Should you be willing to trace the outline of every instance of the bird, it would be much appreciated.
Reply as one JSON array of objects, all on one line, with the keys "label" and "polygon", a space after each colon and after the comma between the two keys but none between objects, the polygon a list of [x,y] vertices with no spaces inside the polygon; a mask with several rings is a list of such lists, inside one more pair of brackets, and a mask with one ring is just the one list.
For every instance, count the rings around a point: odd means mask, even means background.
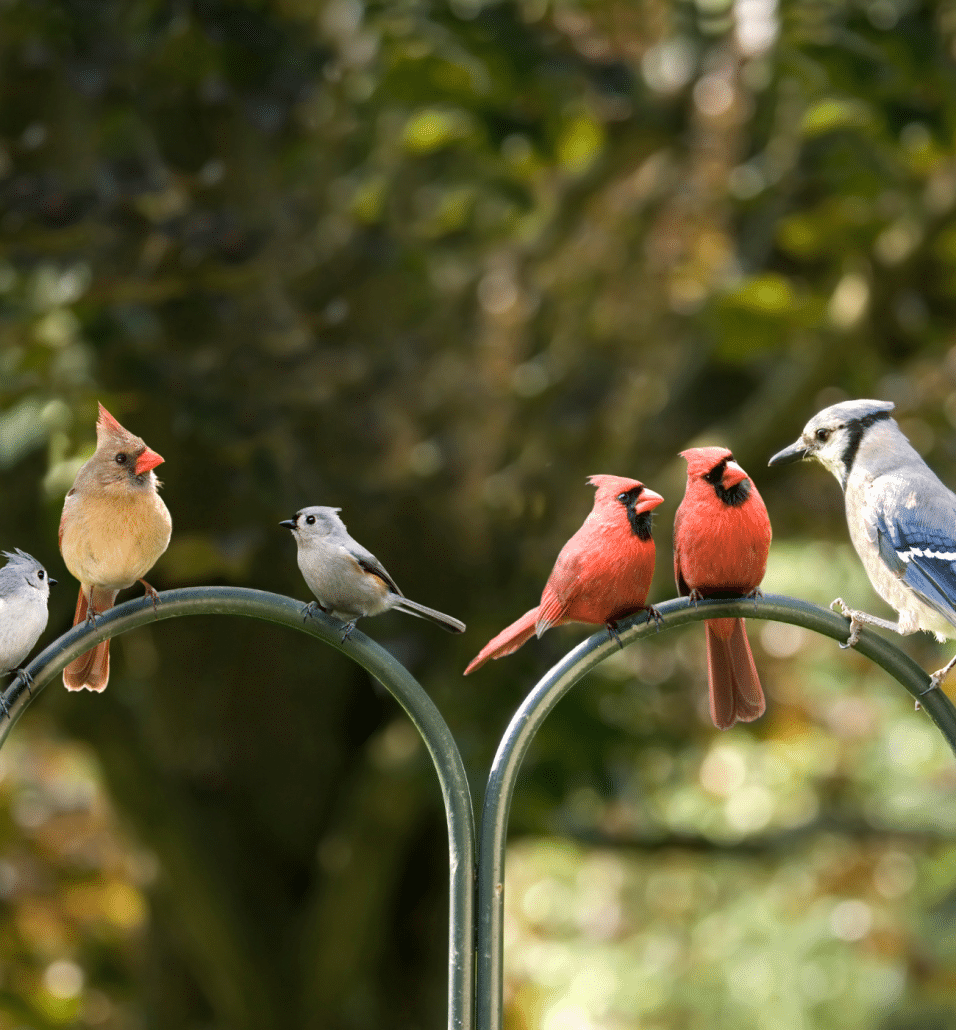
[{"label": "bird", "polygon": [[[159,482],[153,469],[165,460],[116,420],[101,403],[96,427],[97,447],[91,458],[80,468],[64,501],[59,530],[59,547],[67,569],[81,583],[73,626],[85,621],[95,625],[96,617],[112,606],[119,591],[140,581],[155,605],[158,592],[143,578],[168,547],[172,528],[171,514],[157,492]],[[69,690],[103,691],[109,679],[109,642],[107,638],[65,667],[62,680]]]},{"label": "bird", "polygon": [[542,593],[540,603],[494,637],[467,666],[464,675],[471,674],[487,662],[513,653],[534,635],[539,637],[551,627],[571,623],[607,626],[608,634],[622,646],[615,625],[618,620],[637,611],[646,611],[648,623],[652,617],[660,624],[660,615],[654,607],[645,604],[655,567],[655,547],[652,535],[652,511],[663,502],[663,497],[636,480],[612,475],[591,475],[587,482],[596,488],[592,509],[582,525],[561,549]]},{"label": "bird", "polygon": [[[891,414],[894,403],[875,399],[857,399],[833,404],[811,417],[799,439],[773,456],[768,463],[773,467],[803,459],[816,460],[835,475],[844,491],[846,515],[851,541],[875,590],[898,614],[896,623],[850,607],[841,597],[830,604],[850,619],[848,640],[840,646],[850,647],[857,643],[864,624],[907,635],[920,630],[933,633],[938,641],[956,638],[956,494],[944,485],[910,443]],[[956,656],[945,666],[931,675],[928,690],[938,687],[956,664]]]},{"label": "bird", "polygon": [[310,615],[317,607],[345,624],[341,642],[348,638],[359,618],[379,615],[394,609],[428,620],[450,632],[461,633],[467,628],[463,622],[405,597],[393,579],[374,555],[350,536],[339,514],[341,507],[311,506],[299,510],[293,518],[278,523],[290,530],[297,543],[297,563],[307,585],[317,599],[304,607],[303,612]]},{"label": "bird", "polygon": [[[772,533],[767,509],[755,485],[727,448],[713,446],[688,449],[680,453],[687,461],[687,484],[684,498],[676,513],[674,532],[674,572],[679,594],[695,602],[703,598],[757,596],[766,568]],[[706,620],[706,635],[711,718],[719,729],[728,729],[738,721],[750,722],[764,714],[766,704],[742,618]]]},{"label": "bird", "polygon": [[[57,582],[35,558],[17,547],[14,552],[6,551],[1,553],[9,560],[0,570],[0,676],[15,671],[19,678],[23,679],[29,691],[30,678],[20,666],[34,646],[46,627],[48,619],[48,601],[50,588]],[[9,716],[9,709],[4,699],[0,695],[0,709]]]}]

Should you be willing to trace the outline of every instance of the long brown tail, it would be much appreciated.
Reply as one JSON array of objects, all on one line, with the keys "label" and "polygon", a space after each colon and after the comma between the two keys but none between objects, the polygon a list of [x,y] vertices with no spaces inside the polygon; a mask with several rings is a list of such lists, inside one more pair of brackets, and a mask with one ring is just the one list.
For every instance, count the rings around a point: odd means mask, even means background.
[{"label": "long brown tail", "polygon": [[[88,689],[99,692],[105,689],[109,678],[109,639],[103,641],[71,662],[63,671],[63,679],[65,687],[70,690]],[[90,591],[93,601],[94,614],[99,614],[112,607],[118,592],[91,587]],[[86,621],[88,616],[89,600],[85,590],[81,585],[73,626]]]},{"label": "long brown tail", "polygon": [[736,721],[749,722],[758,718],[765,712],[766,703],[756,670],[743,619],[721,619],[706,621],[706,633],[711,716],[716,727],[728,730]]},{"label": "long brown tail", "polygon": [[512,653],[518,649],[535,634],[539,608],[535,607],[527,612],[492,639],[471,662],[467,667],[464,674],[467,675],[475,671],[488,661],[502,657]]}]

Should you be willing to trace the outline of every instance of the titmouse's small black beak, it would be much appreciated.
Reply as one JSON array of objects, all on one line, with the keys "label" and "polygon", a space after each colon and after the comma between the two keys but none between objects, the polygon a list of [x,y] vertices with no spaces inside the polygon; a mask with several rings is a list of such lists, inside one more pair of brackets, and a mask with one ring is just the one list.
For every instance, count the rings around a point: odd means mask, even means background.
[{"label": "titmouse's small black beak", "polygon": [[48,583],[50,587],[56,586],[58,581],[48,576]]},{"label": "titmouse's small black beak", "polygon": [[296,526],[295,520],[284,520],[277,523],[281,526],[286,528],[290,530],[294,530]]},{"label": "titmouse's small black beak", "polygon": [[777,453],[769,460],[768,465],[773,466],[791,463],[808,457],[809,451],[804,445],[800,439],[793,444]]}]

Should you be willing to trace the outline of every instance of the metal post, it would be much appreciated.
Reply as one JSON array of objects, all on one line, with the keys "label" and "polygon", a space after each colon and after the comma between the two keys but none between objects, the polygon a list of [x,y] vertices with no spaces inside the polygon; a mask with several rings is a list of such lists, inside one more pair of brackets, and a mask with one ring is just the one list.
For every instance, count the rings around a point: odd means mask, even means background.
[{"label": "metal post", "polygon": [[[470,790],[460,753],[448,726],[428,694],[399,662],[359,630],[354,630],[343,644],[341,624],[319,612],[303,621],[303,601],[254,589],[206,586],[161,592],[155,611],[151,600],[141,598],[119,605],[98,616],[95,628],[78,625],[49,645],[28,666],[34,696],[71,661],[99,641],[152,622],[178,616],[218,614],[258,618],[309,634],[347,654],[378,680],[400,704],[423,739],[435,767],[444,800],[449,838],[449,894],[448,1030],[469,1030],[473,1027],[475,826]],[[0,747],[31,699],[23,680],[15,679],[3,694],[12,715],[0,723]]]},{"label": "metal post", "polygon": [[[488,779],[479,828],[477,975],[476,1030],[501,1030],[503,990],[503,921],[505,858],[508,818],[517,775],[537,730],[558,702],[587,672],[618,648],[603,629],[575,648],[541,679],[516,712],[500,744]],[[848,619],[831,611],[790,597],[768,595],[759,600],[701,601],[696,608],[684,599],[669,601],[657,606],[663,620],[662,629],[672,629],[712,617],[743,617],[767,619],[795,624],[843,642],[848,636]],[[886,639],[864,629],[856,649],[896,678],[924,707],[956,753],[956,709],[941,689],[922,694],[929,684],[929,677],[916,663]],[[621,640],[626,644],[656,631],[641,613],[617,624]]]}]

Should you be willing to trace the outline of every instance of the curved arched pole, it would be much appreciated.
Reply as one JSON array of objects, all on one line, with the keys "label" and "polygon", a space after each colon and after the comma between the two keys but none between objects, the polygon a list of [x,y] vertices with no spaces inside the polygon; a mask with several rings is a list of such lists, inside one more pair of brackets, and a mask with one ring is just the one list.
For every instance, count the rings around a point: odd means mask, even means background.
[{"label": "curved arched pole", "polygon": [[[450,871],[448,1021],[449,1030],[471,1030],[473,1025],[475,825],[469,785],[457,744],[433,701],[411,674],[386,651],[357,629],[342,643],[342,624],[319,612],[303,620],[303,602],[281,595],[245,588],[206,586],[161,592],[155,609],[150,599],[139,598],[114,607],[97,617],[96,628],[78,625],[49,645],[27,666],[33,697],[71,661],[99,641],[160,620],[181,616],[217,614],[257,618],[303,632],[337,648],[366,669],[398,701],[421,736],[433,762],[443,794],[448,829]],[[22,679],[14,679],[3,694],[12,718],[1,718],[0,747],[31,698]]]},{"label": "curved arched pole", "polygon": [[[503,982],[503,920],[505,853],[510,807],[517,775],[536,732],[560,699],[584,676],[618,648],[603,629],[572,650],[541,679],[516,712],[500,744],[488,780],[479,827],[477,977],[476,1030],[501,1030]],[[756,601],[742,599],[701,601],[696,608],[685,599],[672,600],[656,606],[663,619],[662,630],[678,628],[692,622],[720,616],[767,619],[794,624],[844,642],[848,635],[848,619],[825,608],[784,596],[767,595]],[[894,677],[915,697],[937,725],[956,755],[956,709],[941,689],[923,694],[930,682],[927,673],[889,640],[864,629],[855,648]],[[619,634],[624,645],[657,631],[642,612],[618,624]]]}]

